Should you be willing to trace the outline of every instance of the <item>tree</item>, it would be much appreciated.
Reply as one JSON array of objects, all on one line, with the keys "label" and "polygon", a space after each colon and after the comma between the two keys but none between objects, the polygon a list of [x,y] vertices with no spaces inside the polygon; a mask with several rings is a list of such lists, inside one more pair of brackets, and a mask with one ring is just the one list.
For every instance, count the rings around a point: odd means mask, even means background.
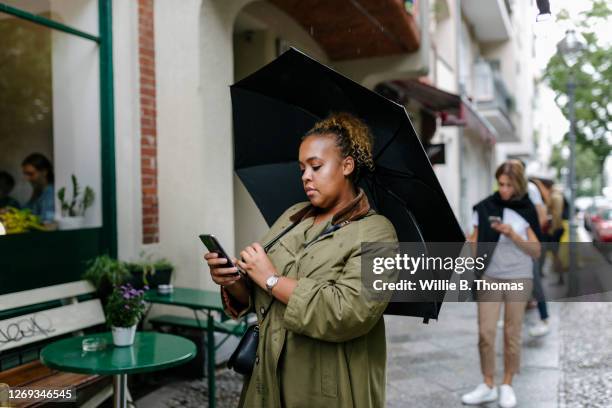
[{"label": "tree", "polygon": [[[606,0],[592,0],[592,6],[590,10],[581,13],[576,25],[577,31],[581,33],[587,45],[574,69],[576,82],[575,101],[576,125],[577,158],[583,162],[578,155],[583,154],[588,155],[588,160],[595,160],[598,176],[602,173],[605,159],[612,152],[612,121],[610,117],[612,108],[610,97],[612,93],[612,50],[609,43],[605,45],[595,30],[597,23],[606,22],[612,14],[612,10]],[[569,100],[567,92],[567,83],[570,69],[561,56],[555,54],[549,61],[543,78],[556,94],[555,100],[565,117],[569,119]],[[593,166],[577,166],[576,176],[580,185],[584,179],[592,177]],[[558,154],[554,154],[550,164],[559,169],[565,164]],[[563,9],[557,16],[557,21],[569,20],[569,13]],[[565,134],[563,144],[567,143],[569,135]]]},{"label": "tree", "polygon": [[[596,153],[591,149],[582,145],[577,144],[576,161],[576,172],[579,176],[577,186],[577,196],[591,196],[600,195],[603,183],[601,169],[598,163],[598,158]],[[557,177],[560,178],[561,169],[565,168],[567,171],[567,158],[563,155],[562,151],[568,148],[567,143],[554,145],[550,162],[551,166],[557,169]]]}]

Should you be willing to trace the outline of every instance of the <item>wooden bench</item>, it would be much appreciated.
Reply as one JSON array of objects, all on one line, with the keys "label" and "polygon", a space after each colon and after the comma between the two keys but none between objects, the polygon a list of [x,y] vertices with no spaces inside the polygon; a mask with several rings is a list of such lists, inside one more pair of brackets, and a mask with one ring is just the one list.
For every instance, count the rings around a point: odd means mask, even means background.
[{"label": "wooden bench", "polygon": [[[91,298],[96,290],[85,280],[4,295],[0,296],[0,382],[12,387],[51,388],[76,388],[77,406],[89,408],[96,407],[106,399],[112,395],[111,377],[104,376],[68,373],[53,370],[39,363],[38,354],[43,346],[59,338],[75,334],[82,334],[84,330],[95,328],[105,323],[105,316],[99,299]],[[40,407],[54,403],[39,401],[14,403],[12,407]],[[5,367],[10,359],[18,361],[10,367]]]}]

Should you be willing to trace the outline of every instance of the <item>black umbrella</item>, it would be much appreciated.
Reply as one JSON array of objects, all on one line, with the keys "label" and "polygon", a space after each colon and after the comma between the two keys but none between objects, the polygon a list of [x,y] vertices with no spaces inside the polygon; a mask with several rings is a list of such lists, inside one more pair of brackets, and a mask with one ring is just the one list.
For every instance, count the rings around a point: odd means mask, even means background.
[{"label": "black umbrella", "polygon": [[[309,200],[303,190],[297,158],[301,137],[319,120],[334,112],[349,112],[360,118],[370,127],[375,139],[374,147],[375,171],[364,175],[359,183],[366,193],[372,206],[394,224],[400,242],[464,242],[464,236],[403,106],[395,103],[347,78],[292,48],[275,60],[254,73],[231,86],[234,134],[234,169],[270,226],[292,204]],[[441,304],[437,302],[391,303],[386,313],[437,318]]]}]

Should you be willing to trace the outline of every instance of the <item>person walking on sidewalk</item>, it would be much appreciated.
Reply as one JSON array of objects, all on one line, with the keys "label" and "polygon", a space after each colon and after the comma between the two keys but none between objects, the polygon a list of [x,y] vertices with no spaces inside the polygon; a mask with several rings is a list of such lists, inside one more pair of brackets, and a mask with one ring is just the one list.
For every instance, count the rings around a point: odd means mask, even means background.
[{"label": "person walking on sidewalk", "polygon": [[274,224],[260,242],[266,243],[293,225],[291,229],[266,252],[260,243],[253,243],[240,252],[241,260],[234,258],[233,262],[246,273],[246,277],[234,276],[238,268],[222,268],[226,261],[212,253],[205,254],[214,281],[221,286],[222,299],[227,313],[234,318],[255,311],[260,323],[258,350],[252,374],[245,379],[239,406],[253,408],[275,407],[376,408],[385,406],[386,358],[385,326],[382,316],[389,301],[371,300],[364,296],[361,279],[362,241],[398,243],[395,229],[389,220],[371,209],[367,196],[356,184],[359,173],[373,166],[371,134],[366,125],[353,116],[341,112],[317,123],[302,140],[299,150],[299,162],[303,187],[309,200],[290,207]]},{"label": "person walking on sidewalk", "polygon": [[[509,160],[501,165],[495,173],[499,190],[474,206],[473,221],[474,230],[469,239],[481,251],[489,245],[496,245],[481,279],[492,287],[494,283],[501,288],[476,290],[478,313],[479,339],[478,344],[483,382],[472,391],[462,396],[463,404],[475,405],[498,400],[498,391],[494,381],[495,370],[495,347],[496,325],[502,304],[504,305],[504,373],[503,382],[499,389],[499,405],[504,408],[516,407],[517,399],[512,386],[513,376],[520,368],[521,334],[526,304],[532,294],[533,260],[539,258],[541,249],[538,238],[540,231],[536,210],[527,195],[527,182],[522,164],[516,160]],[[512,290],[513,285],[523,289],[518,291]]]},{"label": "person walking on sidewalk", "polygon": [[[540,318],[539,322],[530,327],[528,332],[531,337],[539,337],[548,334],[550,330],[548,322],[549,316],[544,289],[542,281],[543,273],[542,269],[545,256],[545,251],[541,251],[540,259],[534,262],[533,278],[534,296],[535,297]],[[546,204],[549,199],[549,195],[544,184],[538,178],[530,178],[528,181],[528,197],[535,207],[538,215],[539,224],[542,232],[540,239],[543,243],[546,237],[545,231],[548,227],[548,210]]]}]

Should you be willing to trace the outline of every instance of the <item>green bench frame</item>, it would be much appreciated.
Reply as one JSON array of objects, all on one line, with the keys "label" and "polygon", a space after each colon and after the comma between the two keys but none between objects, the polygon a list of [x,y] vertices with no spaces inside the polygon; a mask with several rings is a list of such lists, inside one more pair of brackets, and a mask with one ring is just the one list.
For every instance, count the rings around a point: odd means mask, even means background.
[{"label": "green bench frame", "polygon": [[[161,315],[150,318],[149,323],[156,329],[166,326],[175,327],[198,330],[207,332],[209,323],[209,320],[200,319],[197,310],[193,310],[194,318],[174,315]],[[245,319],[239,321],[229,320],[220,322],[213,319],[214,332],[228,334],[220,342],[216,343],[207,338],[206,344],[207,352],[206,359],[214,358],[216,350],[220,348],[231,336],[235,336],[239,337],[243,335],[248,327]]]}]

